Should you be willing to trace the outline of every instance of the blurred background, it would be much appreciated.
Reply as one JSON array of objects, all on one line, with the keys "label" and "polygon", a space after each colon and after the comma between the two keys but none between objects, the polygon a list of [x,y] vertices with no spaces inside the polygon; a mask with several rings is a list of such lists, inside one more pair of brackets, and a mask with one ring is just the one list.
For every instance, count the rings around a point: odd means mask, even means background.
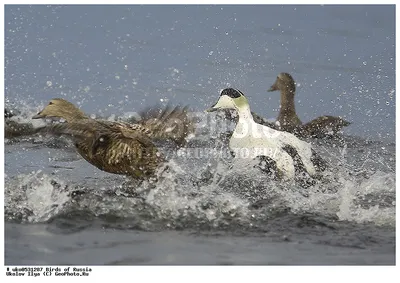
[{"label": "blurred background", "polygon": [[276,118],[279,110],[279,94],[266,92],[280,72],[289,72],[297,82],[296,109],[301,120],[306,122],[321,115],[342,116],[354,124],[344,129],[345,133],[371,139],[395,141],[395,5],[364,6],[342,5],[329,6],[289,5],[164,5],[97,6],[5,5],[5,107],[25,109],[26,115],[31,115],[54,97],[63,97],[80,106],[85,112],[108,117],[136,111],[155,104],[187,104],[197,111],[202,111],[215,102],[222,87],[233,86],[248,95],[252,110],[266,118]]}]

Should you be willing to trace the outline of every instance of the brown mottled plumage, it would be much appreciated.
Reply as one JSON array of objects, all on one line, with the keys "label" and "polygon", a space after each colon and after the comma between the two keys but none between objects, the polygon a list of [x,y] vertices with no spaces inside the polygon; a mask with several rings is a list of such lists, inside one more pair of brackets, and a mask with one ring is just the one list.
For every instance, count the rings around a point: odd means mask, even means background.
[{"label": "brown mottled plumage", "polygon": [[14,116],[15,116],[14,111],[12,110],[8,110],[10,109],[5,108],[5,116],[3,117],[8,118],[10,118]]},{"label": "brown mottled plumage", "polygon": [[23,136],[28,136],[34,134],[39,130],[30,123],[21,123],[17,121],[9,119],[14,116],[15,116],[15,111],[11,110],[5,108],[5,114],[4,118],[5,118],[4,122],[5,124],[4,133],[4,137],[8,139],[10,139]]},{"label": "brown mottled plumage", "polygon": [[[79,153],[83,158],[93,165],[102,170],[110,173],[130,175],[135,178],[143,179],[152,176],[157,168],[164,160],[162,155],[154,144],[153,140],[171,139],[179,145],[184,144],[185,138],[193,129],[191,122],[187,116],[186,108],[181,109],[177,107],[170,111],[166,109],[156,115],[149,115],[148,119],[143,119],[136,124],[123,122],[115,122],[103,120],[92,119],[86,115],[74,105],[66,100],[57,98],[52,100],[43,110],[32,118],[35,119],[49,117],[56,117],[65,119],[66,123],[53,124],[46,127],[41,131],[54,134],[67,135],[72,137]],[[181,121],[185,121],[185,129],[179,131],[174,125],[178,123],[184,123]]]},{"label": "brown mottled plumage", "polygon": [[329,116],[321,116],[305,124],[302,123],[296,113],[294,99],[296,87],[295,82],[291,75],[287,73],[280,73],[275,82],[268,91],[272,92],[273,91],[280,90],[281,96],[281,102],[280,111],[277,119],[280,129],[290,132],[302,137],[323,137],[331,134],[331,133],[335,134],[345,126],[351,125],[349,124],[351,123],[339,117]]},{"label": "brown mottled plumage", "polygon": [[156,108],[150,108],[145,110],[140,113],[142,119],[137,122],[139,124],[143,126],[143,127],[152,131],[151,136],[152,140],[169,140],[174,141],[176,145],[181,146],[186,145],[186,139],[188,135],[194,133],[194,123],[192,119],[188,116],[188,111],[187,107],[176,107],[172,109],[168,106],[163,108],[160,107]]},{"label": "brown mottled plumage", "polygon": [[6,119],[5,120],[4,136],[6,139],[10,139],[23,136],[28,136],[36,133],[38,130],[37,128],[33,127],[33,125],[29,123],[20,123],[12,120]]},{"label": "brown mottled plumage", "polygon": [[141,131],[120,123],[90,119],[90,118],[65,123],[53,124],[46,127],[43,131],[58,134],[67,135],[72,137],[78,152],[84,159],[101,170],[111,173],[128,175],[140,179],[153,175],[159,164],[164,161],[161,154],[151,140]]}]

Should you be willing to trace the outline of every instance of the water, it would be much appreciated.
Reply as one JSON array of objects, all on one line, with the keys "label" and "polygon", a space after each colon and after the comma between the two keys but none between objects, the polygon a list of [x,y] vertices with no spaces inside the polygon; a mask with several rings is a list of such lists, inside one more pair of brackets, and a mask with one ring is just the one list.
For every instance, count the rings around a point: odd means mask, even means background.
[{"label": "water", "polygon": [[[360,264],[395,264],[395,153],[394,6],[84,6],[9,6],[5,8],[5,106],[21,111],[13,119],[38,125],[44,122],[29,119],[53,97],[63,97],[80,106],[86,113],[111,119],[128,116],[154,104],[189,104],[200,121],[196,135],[180,153],[173,155],[168,163],[170,168],[157,183],[131,184],[126,178],[99,171],[78,156],[68,140],[33,137],[5,141],[5,264]],[[297,82],[296,109],[303,122],[321,115],[340,115],[353,123],[344,130],[344,140],[339,142],[310,141],[332,167],[324,176],[327,181],[308,188],[274,182],[256,170],[232,167],[232,159],[218,157],[217,152],[229,152],[219,137],[223,130],[215,125],[215,115],[200,113],[217,101],[219,89],[232,85],[248,95],[252,110],[267,118],[277,117],[280,96],[266,92],[279,72],[290,72]],[[190,150],[192,157],[183,155]]]}]

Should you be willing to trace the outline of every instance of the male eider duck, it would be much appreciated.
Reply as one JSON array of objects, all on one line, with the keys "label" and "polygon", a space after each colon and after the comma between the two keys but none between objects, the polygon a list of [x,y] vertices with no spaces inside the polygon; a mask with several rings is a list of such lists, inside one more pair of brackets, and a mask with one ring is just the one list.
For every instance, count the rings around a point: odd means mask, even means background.
[{"label": "male eider duck", "polygon": [[295,104],[294,99],[296,87],[295,82],[291,75],[287,73],[280,73],[277,78],[274,84],[270,87],[269,92],[280,90],[281,97],[280,100],[280,110],[277,121],[281,130],[293,133],[301,137],[323,137],[337,134],[343,127],[350,125],[350,123],[340,117],[328,116],[321,116],[305,124],[303,124],[297,115],[295,109]]},{"label": "male eider duck", "polygon": [[63,99],[56,98],[51,100],[45,108],[32,118],[35,119],[51,117],[61,118],[65,120],[65,123],[52,124],[45,127],[42,132],[60,135],[66,135],[72,137],[78,152],[84,159],[101,170],[111,173],[118,174],[128,175],[138,179],[145,179],[153,176],[159,165],[164,162],[164,158],[153,142],[156,140],[171,139],[181,145],[189,132],[181,130],[176,130],[184,120],[186,130],[191,127],[187,114],[186,108],[177,107],[171,111],[167,110],[159,113],[158,117],[154,117],[135,124],[123,122],[117,122],[90,118],[83,112],[73,104]]},{"label": "male eider duck", "polygon": [[[255,122],[252,115],[248,101],[242,92],[236,89],[231,88],[227,88],[221,91],[219,100],[216,104],[206,111],[210,112],[222,109],[232,109],[237,111],[239,119],[235,129],[230,139],[229,144],[230,149],[234,152],[235,158],[249,158],[262,157],[267,159],[265,161],[276,168],[277,177],[284,180],[293,180],[298,167],[302,167],[302,170],[307,172],[312,177],[316,175],[317,171],[321,171],[325,169],[324,161],[316,154],[309,143],[301,140],[291,133],[275,130],[271,128]],[[242,155],[244,149],[246,152],[246,156]]]}]

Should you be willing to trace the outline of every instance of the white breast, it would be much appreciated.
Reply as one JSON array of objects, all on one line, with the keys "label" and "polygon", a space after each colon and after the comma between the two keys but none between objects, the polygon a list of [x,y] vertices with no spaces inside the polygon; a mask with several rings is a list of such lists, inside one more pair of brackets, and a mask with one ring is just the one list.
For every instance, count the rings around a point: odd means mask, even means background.
[{"label": "white breast", "polygon": [[235,158],[246,159],[253,159],[258,156],[266,156],[276,161],[278,167],[284,174],[285,178],[290,179],[294,178],[295,170],[293,160],[289,154],[282,148],[288,145],[292,146],[298,153],[302,160],[306,170],[311,175],[315,175],[315,169],[311,161],[312,150],[309,144],[299,139],[292,134],[285,132],[278,131],[256,123],[251,120],[242,120],[239,120],[229,144],[230,148],[235,154]]}]

